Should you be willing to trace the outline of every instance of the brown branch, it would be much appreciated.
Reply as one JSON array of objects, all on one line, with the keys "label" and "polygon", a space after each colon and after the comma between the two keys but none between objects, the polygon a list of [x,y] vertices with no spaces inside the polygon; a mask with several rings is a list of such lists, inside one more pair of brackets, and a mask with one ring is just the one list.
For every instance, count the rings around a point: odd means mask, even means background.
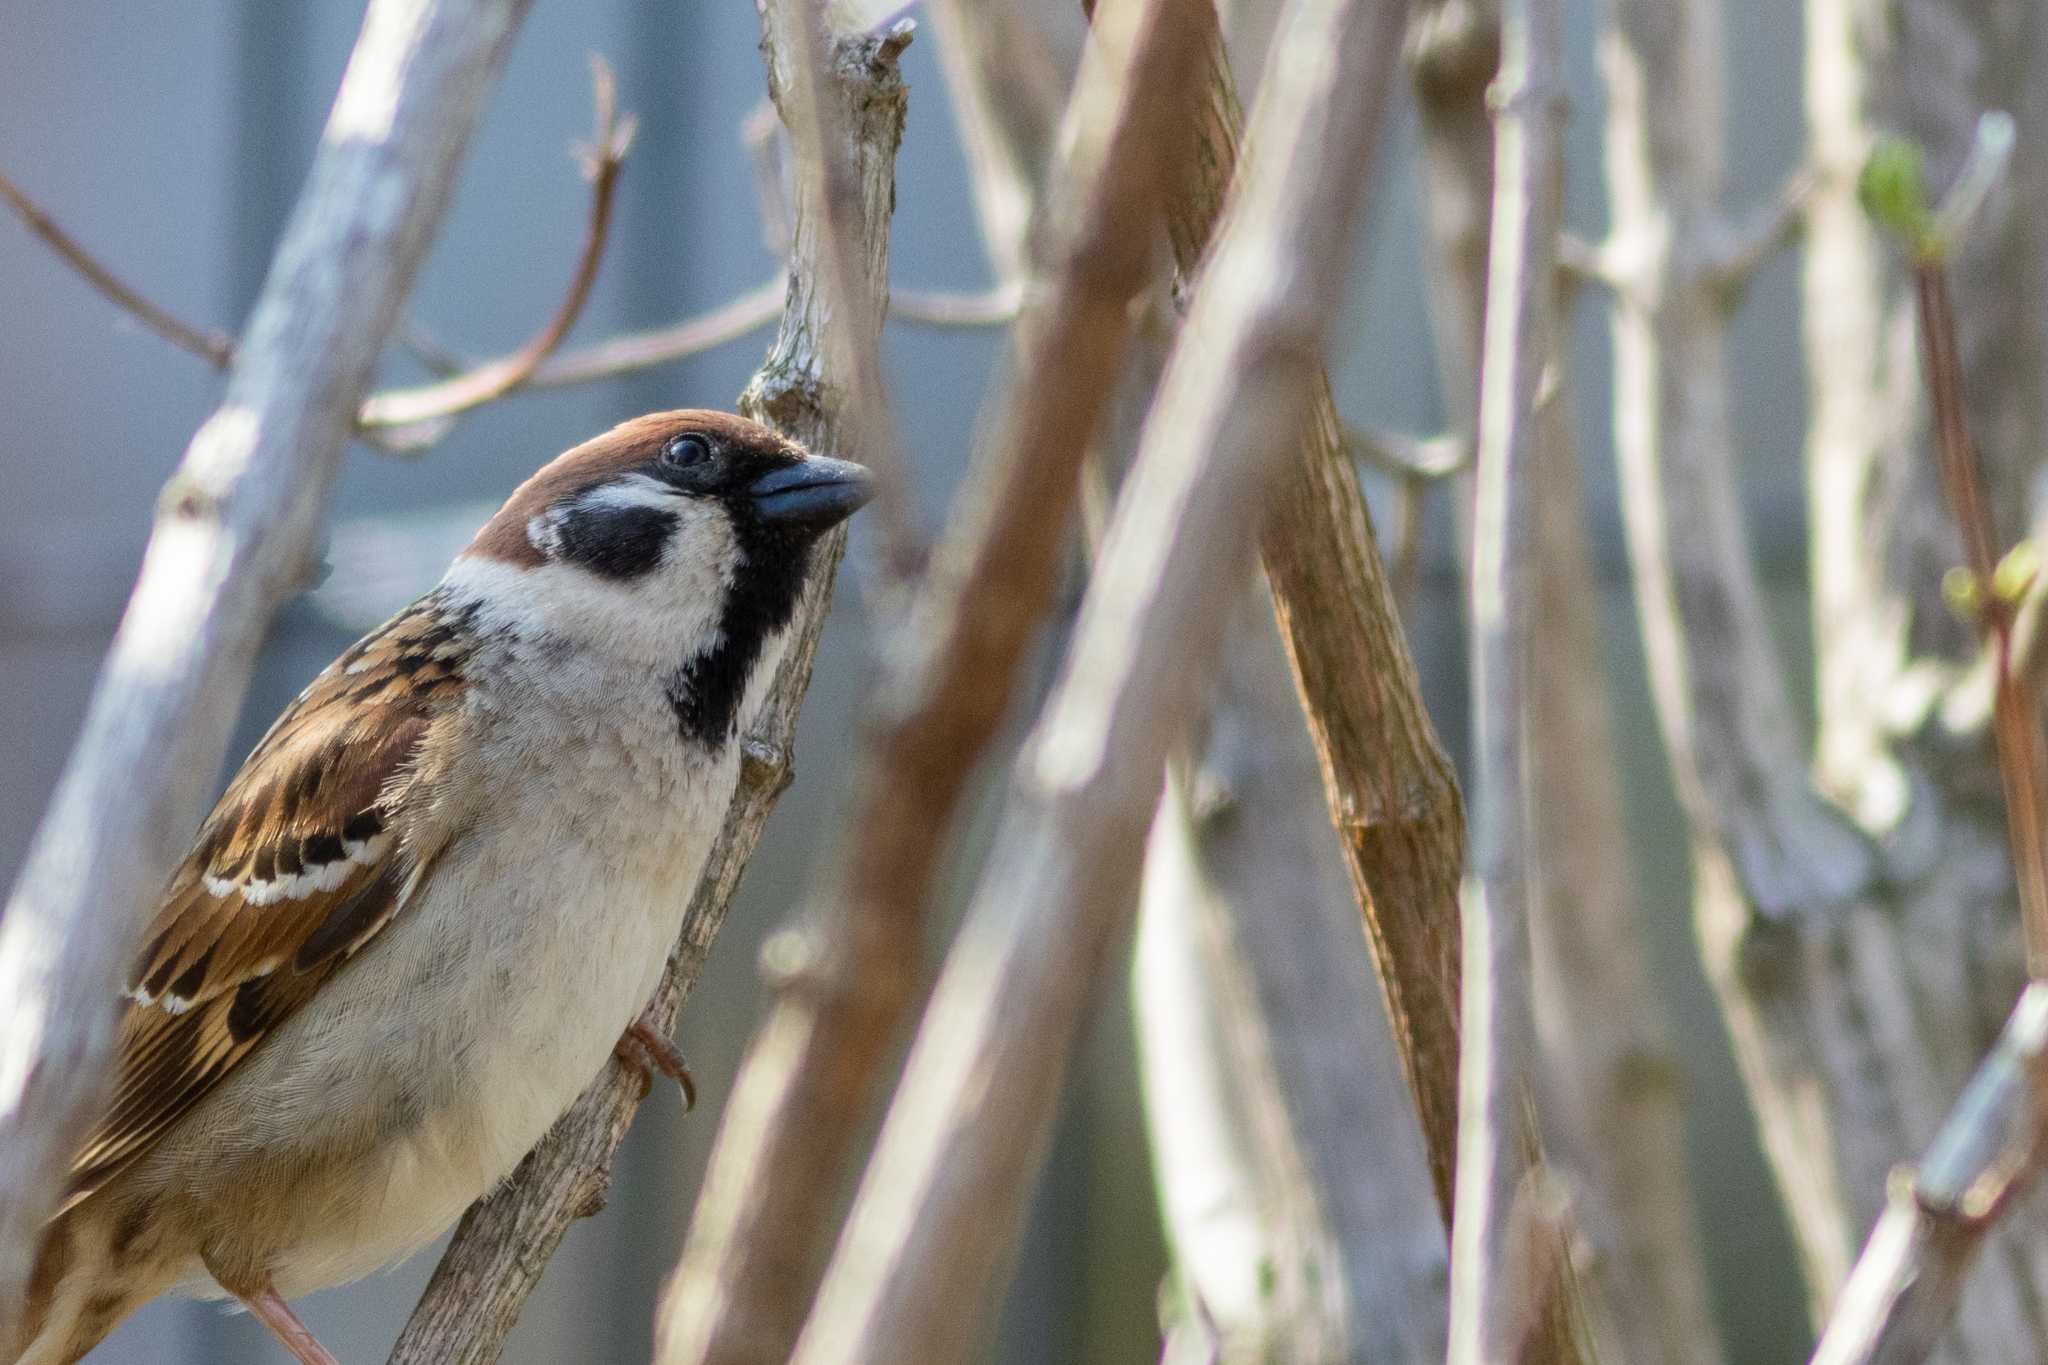
[{"label": "brown branch", "polygon": [[[422,427],[439,435],[435,422],[481,405],[519,388],[563,341],[581,313],[595,279],[607,243],[617,177],[636,130],[635,117],[616,115],[614,77],[602,58],[591,57],[595,114],[595,141],[578,154],[584,174],[593,184],[585,235],[569,287],[548,322],[517,351],[460,375],[425,386],[385,391],[370,396],[362,405],[358,423],[368,429]],[[401,433],[386,433],[386,448],[404,448],[408,443]]]},{"label": "brown branch", "polygon": [[[1436,1191],[1448,1222],[1455,1143],[1458,1002],[1458,891],[1464,852],[1463,815],[1454,772],[1420,698],[1419,683],[1325,375],[1312,386],[1301,454],[1279,475],[1264,529],[1262,556],[1318,758],[1328,806],[1344,841],[1348,868],[1363,911],[1409,1083],[1422,1118]],[[1232,180],[1243,121],[1219,35],[1210,42],[1194,185],[1169,213],[1169,235],[1183,281],[1195,279]],[[1398,58],[1398,41],[1382,56]]]},{"label": "brown branch", "polygon": [[[610,1159],[640,1098],[639,1081],[620,1068],[610,1068],[587,1090],[507,1183],[468,1212],[391,1356],[392,1365],[476,1365],[496,1359],[506,1333],[569,1225],[601,1198]],[[794,625],[792,640],[754,733],[722,832],[691,897],[682,933],[652,1007],[659,1023],[672,1021],[725,917],[734,890],[788,775],[795,723],[846,538],[836,531],[823,545]],[[887,229],[906,94],[897,64],[910,32],[907,26],[835,43],[829,87],[836,105],[848,111],[861,192],[856,285],[878,302],[886,277]],[[771,353],[741,399],[741,410],[813,449],[840,448],[844,411],[817,345],[830,306],[811,267],[818,250],[816,213],[798,214],[787,306]]]},{"label": "brown branch", "polygon": [[1356,0],[1311,0],[1295,7],[1253,122],[1251,158],[1194,299],[1081,610],[1066,668],[1015,770],[1010,799],[966,923],[954,943],[795,1360],[943,1364],[966,1354],[1021,1220],[1080,1023],[1128,932],[1145,830],[1159,795],[1164,759],[1199,699],[1198,682],[1214,663],[1231,598],[1250,566],[1256,515],[1282,466],[1294,463],[1319,381],[1321,344],[1342,293],[1360,185],[1372,162],[1400,48],[1401,7]]},{"label": "brown branch", "polygon": [[1958,333],[1943,261],[1922,256],[1913,266],[1922,354],[1934,413],[1941,480],[1964,544],[1969,574],[1974,581],[1978,623],[1992,648],[1994,673],[1994,730],[2030,976],[2038,980],[2048,976],[2048,814],[2038,717],[2029,680],[2014,664],[2014,620],[2021,594],[2029,584],[2003,586],[1998,573],[1995,524],[1981,484],[1978,453],[1968,427]]},{"label": "brown branch", "polygon": [[918,947],[933,879],[969,777],[1008,710],[1013,676],[1054,597],[1082,458],[1116,384],[1134,322],[1130,303],[1150,281],[1152,260],[1142,225],[1159,214],[1177,121],[1197,46],[1186,17],[1201,0],[1150,0],[1130,49],[1089,68],[1069,114],[1077,138],[1063,171],[1047,284],[1024,321],[981,460],[967,482],[976,500],[954,516],[920,600],[905,619],[907,661],[877,688],[849,834],[792,955],[804,965],[783,987],[747,1054],[682,1260],[663,1302],[662,1361],[785,1360],[798,1335],[829,1246],[831,1223],[817,1216],[843,1185],[861,1128],[916,998]]},{"label": "brown branch", "polygon": [[2035,982],[2025,989],[1992,1052],[1982,1062],[1926,1152],[1918,1172],[1896,1172],[1888,1194],[1887,1205],[1843,1289],[1813,1357],[1813,1365],[1912,1365],[1931,1356],[1953,1318],[1971,1267],[1997,1221],[2036,1182],[2048,1153],[2048,983]]},{"label": "brown branch", "polygon": [[149,301],[115,276],[9,178],[0,174],[0,194],[28,227],[105,297],[170,342],[224,371],[233,359],[235,343],[223,333],[192,327]]},{"label": "brown branch", "polygon": [[135,591],[100,676],[78,740],[0,923],[0,993],[9,1017],[0,1034],[0,1355],[9,1358],[30,1261],[76,1145],[96,1113],[115,1037],[116,1002],[134,951],[133,937],[203,810],[264,632],[275,609],[304,585],[357,403],[442,214],[464,150],[526,7],[525,0],[375,0],[368,12],[293,220],[278,248],[218,410],[196,433],[163,497]]},{"label": "brown branch", "polygon": [[556,353],[538,366],[524,385],[530,389],[551,388],[609,379],[680,360],[743,337],[775,320],[782,311],[789,281],[780,275],[709,311],[657,329],[615,337],[584,347]]},{"label": "brown branch", "polygon": [[1532,647],[1530,601],[1536,578],[1529,468],[1538,438],[1537,408],[1545,363],[1555,349],[1555,254],[1562,205],[1562,0],[1509,0],[1503,7],[1501,72],[1497,80],[1495,177],[1477,432],[1470,644],[1475,771],[1473,885],[1465,905],[1464,1003],[1460,1076],[1456,1217],[1452,1228],[1449,1361],[1454,1365],[1561,1358],[1560,1283],[1532,1279],[1517,1292],[1515,1215],[1518,1197],[1541,1161],[1532,1161],[1534,1028],[1531,998],[1528,736],[1528,672]]}]

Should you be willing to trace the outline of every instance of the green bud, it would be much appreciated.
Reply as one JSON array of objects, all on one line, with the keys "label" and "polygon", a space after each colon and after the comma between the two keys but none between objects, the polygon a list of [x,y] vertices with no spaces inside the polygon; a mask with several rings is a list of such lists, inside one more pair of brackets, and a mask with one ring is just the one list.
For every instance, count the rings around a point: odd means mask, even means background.
[{"label": "green bud", "polygon": [[1916,254],[1927,254],[1933,243],[1932,216],[1925,184],[1923,155],[1917,145],[1903,138],[1880,138],[1859,176],[1858,192],[1865,209],[1876,221],[1902,235]]}]

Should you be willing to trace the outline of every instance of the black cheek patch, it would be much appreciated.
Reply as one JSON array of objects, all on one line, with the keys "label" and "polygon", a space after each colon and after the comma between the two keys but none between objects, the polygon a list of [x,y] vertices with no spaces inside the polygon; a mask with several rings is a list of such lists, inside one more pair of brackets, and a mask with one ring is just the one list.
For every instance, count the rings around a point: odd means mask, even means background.
[{"label": "black cheek patch", "polygon": [[678,519],[672,511],[646,506],[590,506],[571,503],[557,514],[556,527],[560,557],[605,577],[624,580],[640,577],[657,567]]}]

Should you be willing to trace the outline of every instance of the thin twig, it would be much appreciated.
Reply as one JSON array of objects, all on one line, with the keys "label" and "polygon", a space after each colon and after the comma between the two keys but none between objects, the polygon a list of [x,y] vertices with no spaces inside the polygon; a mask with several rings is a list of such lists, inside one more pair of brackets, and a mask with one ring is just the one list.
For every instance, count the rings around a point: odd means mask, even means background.
[{"label": "thin twig", "polygon": [[985,291],[965,293],[925,290],[893,290],[890,302],[890,317],[936,327],[955,328],[973,328],[1004,325],[1017,319],[1024,293],[1019,283],[996,284]]},{"label": "thin twig", "polygon": [[1516,1285],[1515,1207],[1531,1171],[1533,1024],[1530,989],[1527,739],[1527,687],[1535,568],[1528,472],[1537,436],[1536,410],[1546,361],[1554,348],[1554,260],[1562,210],[1562,0],[1509,0],[1503,8],[1491,244],[1478,421],[1471,604],[1472,716],[1476,768],[1473,879],[1466,903],[1456,1207],[1451,1253],[1450,1365],[1501,1365],[1523,1359],[1557,1359],[1552,1336],[1529,1325],[1555,1319],[1550,1298],[1523,1302]]},{"label": "thin twig", "polygon": [[608,65],[594,54],[591,59],[595,113],[595,141],[578,154],[583,170],[593,186],[586,230],[570,285],[549,321],[517,351],[464,374],[429,385],[381,392],[365,400],[358,420],[364,428],[432,427],[435,422],[488,402],[520,387],[561,343],[580,315],[596,276],[607,243],[617,177],[636,130],[635,117],[616,115],[614,78]]},{"label": "thin twig", "polygon": [[1791,174],[1771,199],[1740,218],[1713,225],[1701,246],[1698,264],[1728,305],[1732,305],[1759,270],[1800,236],[1807,208],[1819,186],[1819,172],[1811,167],[1802,167]]},{"label": "thin twig", "polygon": [[898,667],[877,687],[849,832],[802,928],[791,930],[778,955],[795,963],[747,1053],[681,1262],[663,1301],[661,1360],[669,1363],[786,1359],[801,1327],[831,1240],[832,1224],[816,1215],[842,1186],[914,1000],[931,886],[974,766],[1007,714],[1014,675],[1054,598],[1082,459],[1120,375],[1134,320],[1130,303],[1150,282],[1153,259],[1142,224],[1156,220],[1181,156],[1171,154],[1199,44],[1186,15],[1205,0],[1148,0],[1128,51],[1106,44],[1084,73],[1068,119],[1076,137],[1061,175],[1046,282],[1026,319],[969,490],[904,625]]},{"label": "thin twig", "polygon": [[[392,1365],[479,1365],[496,1359],[514,1319],[570,1224],[601,1200],[613,1154],[641,1097],[640,1085],[622,1068],[607,1068],[506,1183],[468,1212],[391,1356]],[[846,538],[837,530],[821,544],[778,676],[746,746],[746,760],[719,837],[691,898],[681,936],[651,1007],[660,1023],[671,1022],[714,939],[776,799],[788,780],[796,721]],[[858,272],[850,282],[878,304],[886,275],[888,217],[906,96],[898,61],[910,34],[907,27],[838,42],[831,69],[830,96],[847,115],[862,190],[855,224]],[[843,390],[831,382],[817,343],[830,306],[816,279],[816,214],[798,214],[787,304],[775,344],[739,403],[742,411],[815,450],[840,447]]]},{"label": "thin twig", "polygon": [[370,7],[291,225],[279,246],[218,410],[197,432],[163,497],[135,591],[100,676],[78,740],[0,923],[0,994],[8,1015],[0,1036],[0,1357],[9,1358],[29,1267],[73,1151],[98,1109],[135,934],[202,812],[262,638],[275,608],[304,585],[357,404],[445,207],[467,143],[527,5],[526,0],[376,0]]},{"label": "thin twig", "polygon": [[1964,410],[1964,384],[1958,334],[1943,261],[1937,256],[1920,255],[1913,266],[1921,346],[1935,421],[1940,472],[1946,496],[1962,535],[1979,626],[1992,646],[1994,669],[1994,731],[2019,897],[2029,977],[2048,978],[2048,832],[2043,823],[2048,816],[2048,779],[2044,779],[2040,731],[2029,677],[2014,666],[2014,622],[2018,604],[2028,584],[2005,585],[1997,569],[1997,530],[1981,484],[1978,456]]},{"label": "thin twig", "polygon": [[1011,797],[967,920],[949,955],[840,1243],[797,1351],[796,1361],[948,1363],[969,1351],[999,1267],[1010,1255],[1081,1021],[1128,932],[1145,830],[1158,799],[1165,756],[1199,699],[1199,681],[1214,663],[1230,601],[1251,564],[1256,516],[1282,465],[1297,459],[1321,374],[1319,350],[1342,291],[1361,182],[1372,164],[1399,54],[1402,7],[1363,0],[1309,0],[1297,6],[1264,83],[1234,201],[1202,276],[1081,611],[1065,670],[1014,772]]},{"label": "thin twig", "polygon": [[1972,1264],[2001,1216],[2037,1181],[2048,1152],[2048,983],[2036,981],[2024,990],[1992,1052],[1981,1063],[1930,1146],[1917,1173],[1898,1172],[1891,1183],[1886,1207],[1843,1289],[1813,1357],[1813,1365],[1912,1365],[1931,1356],[1953,1317]]},{"label": "thin twig", "polygon": [[104,296],[170,342],[224,371],[233,359],[235,342],[221,332],[192,327],[149,301],[117,278],[8,177],[0,174],[0,198],[4,198],[31,231],[37,235]]},{"label": "thin twig", "polygon": [[774,321],[781,312],[789,283],[781,274],[707,312],[658,329],[615,337],[585,347],[559,352],[537,367],[527,381],[526,388],[554,388],[613,378],[680,360],[738,339]]},{"label": "thin twig", "polygon": [[1434,482],[1465,471],[1471,466],[1472,452],[1470,442],[1455,433],[1421,437],[1394,431],[1361,428],[1346,423],[1343,430],[1345,444],[1350,452],[1375,468],[1398,478]]}]

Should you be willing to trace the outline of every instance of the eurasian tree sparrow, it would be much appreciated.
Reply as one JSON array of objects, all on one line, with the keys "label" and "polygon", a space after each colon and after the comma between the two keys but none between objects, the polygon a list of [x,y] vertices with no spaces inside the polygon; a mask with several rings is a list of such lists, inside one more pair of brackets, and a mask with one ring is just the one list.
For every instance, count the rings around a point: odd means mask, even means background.
[{"label": "eurasian tree sparrow", "polygon": [[429,1242],[510,1171],[636,1028],[737,781],[741,740],[777,668],[817,537],[868,500],[872,484],[859,466],[809,455],[764,426],[723,413],[680,410],[640,417],[563,454],[521,485],[429,593],[343,653],[283,712],[225,791],[150,922],[124,1010],[115,1096],[75,1162],[71,1190],[47,1234],[30,1291],[25,1365],[75,1361],[138,1305],[165,1291],[240,1298],[302,1362],[331,1361],[284,1300],[360,1276]]}]

